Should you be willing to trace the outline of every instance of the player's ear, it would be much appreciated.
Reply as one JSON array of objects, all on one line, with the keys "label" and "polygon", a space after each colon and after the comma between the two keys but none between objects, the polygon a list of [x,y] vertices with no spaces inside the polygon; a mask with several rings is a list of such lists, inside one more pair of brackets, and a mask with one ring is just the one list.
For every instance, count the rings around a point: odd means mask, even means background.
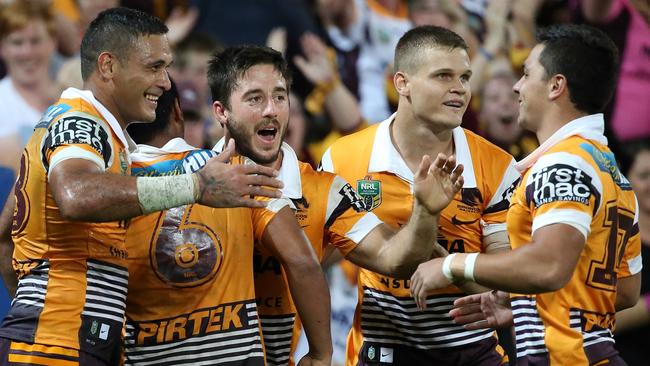
[{"label": "player's ear", "polygon": [[393,79],[394,85],[398,94],[401,96],[409,97],[410,93],[410,87],[408,78],[408,74],[402,71],[397,71],[394,75]]},{"label": "player's ear", "polygon": [[115,57],[115,56],[108,52],[102,52],[97,59],[97,71],[99,75],[102,80],[111,80],[114,76],[116,69],[118,60]]},{"label": "player's ear", "polygon": [[227,114],[229,113],[226,107],[222,102],[218,101],[214,101],[212,105],[212,111],[213,115],[217,122],[218,122],[223,126],[228,123],[227,122],[228,118],[227,119]]},{"label": "player's ear", "polygon": [[173,106],[172,114],[174,118],[174,122],[182,124],[184,123],[184,118],[180,105],[179,99],[175,98]]},{"label": "player's ear", "polygon": [[550,100],[555,100],[566,92],[568,97],[568,86],[567,81],[565,76],[561,74],[556,74],[549,79],[548,86],[549,92],[549,96],[548,96]]}]

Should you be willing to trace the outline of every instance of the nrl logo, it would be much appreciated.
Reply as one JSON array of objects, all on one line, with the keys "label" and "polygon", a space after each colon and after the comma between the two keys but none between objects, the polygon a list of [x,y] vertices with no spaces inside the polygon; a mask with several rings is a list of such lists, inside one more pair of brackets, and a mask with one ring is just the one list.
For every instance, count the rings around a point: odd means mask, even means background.
[{"label": "nrl logo", "polygon": [[382,201],[381,192],[381,181],[375,180],[370,179],[370,176],[366,176],[365,179],[357,181],[357,192],[363,200],[365,207],[366,211],[371,211],[380,205]]}]

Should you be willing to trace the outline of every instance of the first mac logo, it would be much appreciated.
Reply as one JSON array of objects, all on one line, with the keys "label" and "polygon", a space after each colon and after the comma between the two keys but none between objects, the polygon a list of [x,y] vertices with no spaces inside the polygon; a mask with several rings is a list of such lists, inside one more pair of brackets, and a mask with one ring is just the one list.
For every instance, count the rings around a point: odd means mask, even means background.
[{"label": "first mac logo", "polygon": [[589,199],[593,193],[598,204],[600,196],[592,183],[592,178],[582,170],[565,164],[553,164],[555,165],[545,167],[538,171],[533,173],[528,180],[528,184],[526,188],[526,197],[528,202],[534,202],[536,208],[550,202],[561,201],[569,201],[589,205]]},{"label": "first mac logo", "polygon": [[48,132],[43,147],[43,153],[47,149],[53,150],[61,145],[82,144],[90,146],[101,155],[107,167],[111,157],[110,135],[101,122],[88,117],[77,115],[68,115],[51,124],[48,128]]}]

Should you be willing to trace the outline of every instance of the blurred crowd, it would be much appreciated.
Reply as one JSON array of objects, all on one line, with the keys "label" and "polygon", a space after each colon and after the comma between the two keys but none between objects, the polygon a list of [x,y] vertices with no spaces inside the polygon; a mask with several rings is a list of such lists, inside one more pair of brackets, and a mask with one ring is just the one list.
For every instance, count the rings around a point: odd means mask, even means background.
[{"label": "blurred crowd", "polygon": [[[464,118],[463,127],[480,134],[507,151],[519,160],[537,147],[536,137],[517,127],[518,99],[511,86],[521,77],[523,62],[534,44],[536,28],[559,23],[588,23],[605,31],[619,47],[621,61],[617,92],[606,111],[606,137],[623,167],[631,167],[640,145],[647,148],[650,137],[650,0],[237,0],[3,0],[0,14],[0,202],[4,201],[14,182],[23,148],[33,128],[64,88],[72,87],[82,88],[79,49],[82,36],[88,24],[103,9],[124,5],[148,12],[164,20],[170,29],[168,37],[176,52],[170,74],[177,83],[185,119],[185,139],[193,146],[210,148],[224,133],[212,116],[210,91],[207,82],[207,61],[212,53],[227,45],[246,44],[265,44],[282,52],[291,64],[294,76],[291,99],[291,114],[287,140],[302,160],[317,165],[323,152],[337,138],[384,120],[395,111],[397,96],[392,80],[393,51],[399,38],[411,27],[428,24],[446,27],[461,35],[470,46],[472,103]],[[642,213],[650,215],[649,191],[639,189],[638,194]],[[650,172],[638,161],[638,185],[648,187]],[[346,269],[335,277],[354,281],[355,276]],[[641,235],[646,247],[650,246],[650,237]],[[349,320],[339,313],[342,323]],[[645,339],[650,339],[646,324]]]}]

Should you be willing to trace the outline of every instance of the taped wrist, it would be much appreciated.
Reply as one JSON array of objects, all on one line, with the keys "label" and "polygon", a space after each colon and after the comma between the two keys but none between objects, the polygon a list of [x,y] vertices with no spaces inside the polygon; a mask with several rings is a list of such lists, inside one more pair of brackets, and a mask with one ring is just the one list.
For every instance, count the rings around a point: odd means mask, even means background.
[{"label": "taped wrist", "polygon": [[143,214],[159,211],[196,202],[195,181],[192,174],[185,174],[181,175],[157,177],[138,177],[136,181],[138,200]]}]

